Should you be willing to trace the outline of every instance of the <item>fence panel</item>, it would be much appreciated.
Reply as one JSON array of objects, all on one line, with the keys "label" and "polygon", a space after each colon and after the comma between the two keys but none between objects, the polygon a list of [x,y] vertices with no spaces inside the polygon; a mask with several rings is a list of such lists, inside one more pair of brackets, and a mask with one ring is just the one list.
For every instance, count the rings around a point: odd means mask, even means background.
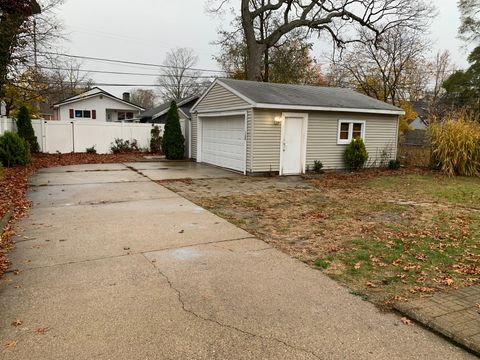
[{"label": "fence panel", "polygon": [[[47,153],[58,153],[85,152],[87,148],[94,146],[98,153],[103,154],[110,153],[111,144],[117,138],[131,141],[136,139],[140,148],[149,148],[152,128],[157,125],[163,135],[164,128],[164,124],[113,123],[109,122],[77,121],[56,121],[32,120],[32,125],[34,129],[41,151]],[[4,118],[0,118],[0,135],[6,131],[16,131],[15,120]]]},{"label": "fence panel", "polygon": [[[71,153],[73,150],[73,126],[70,122],[56,121],[44,121],[43,129],[44,142],[45,146],[44,148],[44,152],[49,153]],[[38,133],[37,136],[38,139]]]},{"label": "fence panel", "polygon": [[16,124],[14,120],[13,119],[5,118],[0,118],[0,135],[1,135],[7,131],[16,131]]}]

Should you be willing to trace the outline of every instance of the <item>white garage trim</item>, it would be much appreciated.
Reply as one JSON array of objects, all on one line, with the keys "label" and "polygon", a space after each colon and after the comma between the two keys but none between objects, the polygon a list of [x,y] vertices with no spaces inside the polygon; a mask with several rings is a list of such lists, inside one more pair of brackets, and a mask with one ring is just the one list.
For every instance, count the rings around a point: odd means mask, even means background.
[{"label": "white garage trim", "polygon": [[308,113],[293,113],[284,112],[282,115],[281,132],[280,153],[279,174],[280,176],[284,175],[283,166],[283,144],[285,140],[285,117],[302,118],[303,120],[302,133],[300,134],[302,147],[301,160],[301,173],[304,174],[306,173],[306,161],[307,145],[308,123]]},{"label": "white garage trim", "polygon": [[247,172],[247,134],[248,111],[223,111],[225,112],[207,113],[202,113],[197,114],[197,162],[203,162],[203,118],[213,118],[225,116],[225,117],[232,116],[244,116],[244,132],[245,136],[244,143],[244,161],[245,161],[243,174],[244,172],[245,176]]}]

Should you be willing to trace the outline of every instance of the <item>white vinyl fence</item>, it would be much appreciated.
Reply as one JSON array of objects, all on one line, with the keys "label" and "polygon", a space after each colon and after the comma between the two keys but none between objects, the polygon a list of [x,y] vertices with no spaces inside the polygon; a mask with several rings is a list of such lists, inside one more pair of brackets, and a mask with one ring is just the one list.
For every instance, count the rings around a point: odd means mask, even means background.
[{"label": "white vinyl fence", "polygon": [[[47,153],[58,153],[85,152],[87,148],[94,146],[98,153],[103,154],[110,153],[111,144],[117,138],[130,141],[137,140],[139,148],[150,148],[151,131],[154,125],[159,126],[162,134],[164,129],[164,125],[158,124],[120,123],[103,122],[81,121],[59,121],[31,120],[41,151]],[[4,118],[0,118],[0,135],[7,131],[15,131],[16,126],[13,120]]]}]

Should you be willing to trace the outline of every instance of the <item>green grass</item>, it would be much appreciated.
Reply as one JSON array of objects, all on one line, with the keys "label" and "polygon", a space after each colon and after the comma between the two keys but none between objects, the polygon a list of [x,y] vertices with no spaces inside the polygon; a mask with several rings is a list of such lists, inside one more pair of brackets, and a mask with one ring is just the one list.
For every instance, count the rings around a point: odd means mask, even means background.
[{"label": "green grass", "polygon": [[419,195],[426,199],[437,201],[444,201],[455,204],[463,204],[469,206],[479,206],[480,202],[480,179],[471,177],[456,177],[452,178],[439,175],[434,176],[416,175],[410,175],[394,177],[378,177],[368,182],[368,187],[375,189],[391,190],[397,192],[404,193],[406,196],[411,195]]}]

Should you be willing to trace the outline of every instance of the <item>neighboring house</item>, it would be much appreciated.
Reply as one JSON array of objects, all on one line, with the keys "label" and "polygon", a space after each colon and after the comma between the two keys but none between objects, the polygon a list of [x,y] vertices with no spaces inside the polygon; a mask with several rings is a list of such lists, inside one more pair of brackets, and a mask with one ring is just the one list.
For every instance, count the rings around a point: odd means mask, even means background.
[{"label": "neighboring house", "polygon": [[[189,136],[191,124],[190,125],[191,115],[190,111],[194,104],[199,100],[200,96],[194,96],[186,98],[177,101],[177,105],[182,133],[185,138],[185,155],[189,157]],[[165,124],[166,122],[167,114],[171,106],[171,102],[166,102],[156,107],[151,109],[144,112],[140,115],[140,122],[144,123],[148,123]]]},{"label": "neighboring house", "polygon": [[58,103],[53,105],[54,111],[54,120],[93,120],[101,122],[138,122],[140,113],[146,109],[135,104],[131,103],[129,93],[123,93],[123,100],[97,87],[96,87],[81,94],[70,97]]},{"label": "neighboring house", "polygon": [[427,103],[423,101],[411,101],[410,104],[417,115],[417,118],[410,122],[409,125],[411,126],[412,130],[426,130],[428,126],[428,114],[429,112]]},{"label": "neighboring house", "polygon": [[428,119],[429,112],[428,103],[421,101],[413,101],[409,103],[417,114],[417,118],[409,122],[411,129],[404,132],[401,138],[401,143],[405,145],[418,146],[423,146],[428,144],[427,129],[429,124]]},{"label": "neighboring house", "polygon": [[397,158],[398,118],[405,112],[401,109],[347,89],[265,83],[225,79],[217,79],[202,96],[192,109],[191,156],[198,162],[203,162],[242,172],[246,174],[278,173],[284,175],[300,174],[313,167],[315,161],[321,161],[326,169],[344,169],[343,155],[346,145],[355,137],[364,138],[370,157],[368,162],[372,166],[378,165],[383,161]]}]

